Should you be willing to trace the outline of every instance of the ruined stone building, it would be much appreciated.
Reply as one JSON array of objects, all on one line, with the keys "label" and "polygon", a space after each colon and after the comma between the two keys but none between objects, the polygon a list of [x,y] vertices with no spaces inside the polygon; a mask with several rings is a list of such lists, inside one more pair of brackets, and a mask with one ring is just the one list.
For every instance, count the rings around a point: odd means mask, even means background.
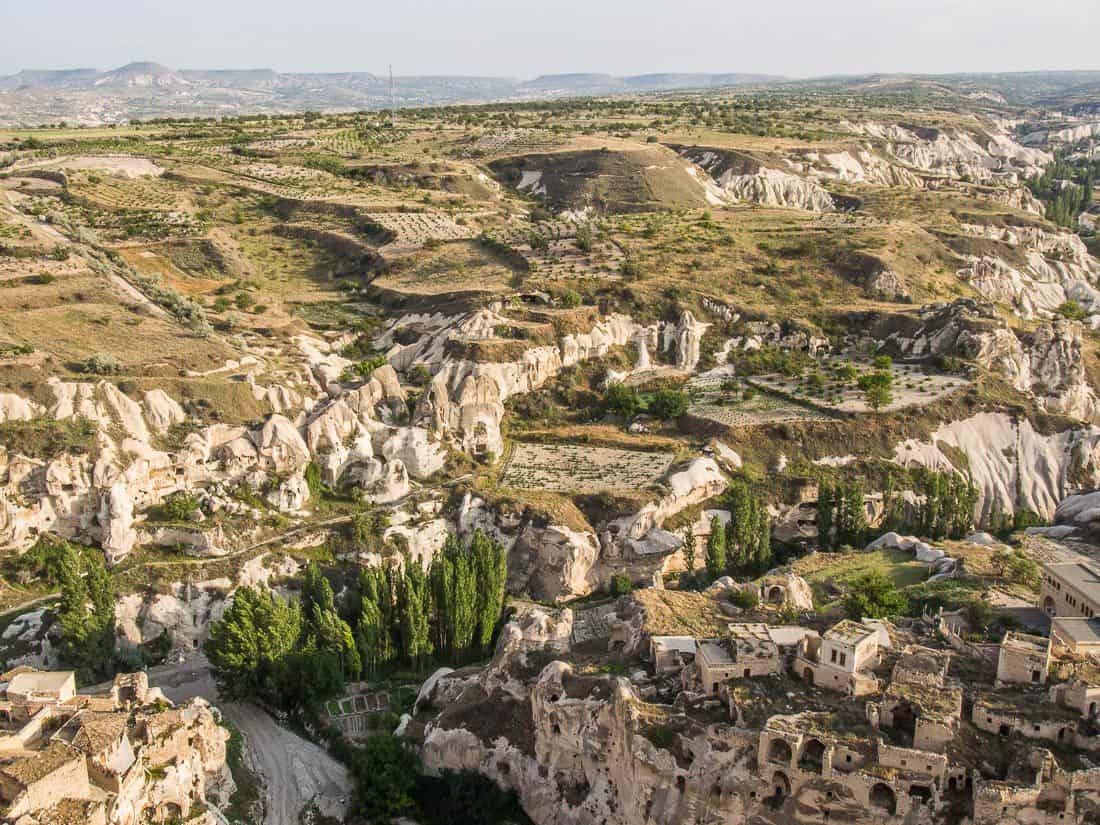
[{"label": "ruined stone building", "polygon": [[411,727],[421,739],[423,760],[429,768],[474,769],[515,790],[535,821],[559,825],[688,825],[692,823],[847,823],[863,825],[1092,825],[1100,824],[1100,727],[1100,663],[1050,640],[1010,633],[994,660],[987,649],[940,636],[935,624],[896,627],[881,621],[842,621],[820,633],[800,627],[801,636],[765,624],[731,622],[725,635],[709,638],[645,634],[643,620],[635,650],[651,662],[651,672],[632,671],[629,679],[596,672],[572,651],[542,646],[532,627],[554,628],[572,619],[568,610],[553,615],[536,607],[539,621],[517,616],[526,626],[483,672],[440,674],[423,694]]},{"label": "ruined stone building", "polygon": [[145,673],[119,675],[107,693],[89,695],[77,694],[73,672],[42,672],[21,667],[0,677],[0,799],[3,821],[24,825],[60,825],[72,823],[95,825],[131,825],[148,822],[215,822],[206,800],[232,791],[232,780],[225,766],[225,746],[229,734],[220,726],[208,705],[199,698],[176,708],[156,689],[150,689]]}]

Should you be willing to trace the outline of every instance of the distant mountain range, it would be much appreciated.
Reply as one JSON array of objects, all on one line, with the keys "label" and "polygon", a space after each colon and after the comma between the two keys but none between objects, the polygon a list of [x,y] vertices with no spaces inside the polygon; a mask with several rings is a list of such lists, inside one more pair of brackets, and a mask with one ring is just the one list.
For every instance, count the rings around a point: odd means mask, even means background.
[{"label": "distant mountain range", "polygon": [[[241,70],[181,70],[150,62],[135,62],[106,72],[94,69],[26,70],[0,79],[0,124],[26,125],[63,120],[74,123],[98,124],[161,116],[291,112],[309,109],[327,111],[389,108],[391,100],[389,78],[365,72],[331,73],[285,73],[267,69]],[[773,83],[784,78],[757,74],[649,74],[625,78],[604,74],[566,74],[543,76],[527,81],[510,78],[465,76],[407,76],[394,79],[394,98],[401,107],[578,96],[604,95]]]},{"label": "distant mountain range", "polygon": [[[389,108],[391,102],[389,77],[363,72],[333,73],[285,73],[267,69],[235,70],[181,70],[150,62],[136,62],[108,71],[94,69],[26,70],[0,79],[0,125],[32,125],[60,121],[92,125],[155,117],[295,112],[304,110],[341,111]],[[1024,73],[932,75],[879,74],[795,80],[774,75],[743,73],[656,73],[628,76],[593,73],[544,75],[531,80],[496,77],[456,76],[407,76],[394,79],[394,99],[402,107],[744,87],[791,93],[825,94],[848,91],[863,94],[905,94],[938,97],[961,96],[995,105],[1058,104],[1061,99],[1079,105],[1093,101],[1100,86],[1100,72],[1034,72]]]}]

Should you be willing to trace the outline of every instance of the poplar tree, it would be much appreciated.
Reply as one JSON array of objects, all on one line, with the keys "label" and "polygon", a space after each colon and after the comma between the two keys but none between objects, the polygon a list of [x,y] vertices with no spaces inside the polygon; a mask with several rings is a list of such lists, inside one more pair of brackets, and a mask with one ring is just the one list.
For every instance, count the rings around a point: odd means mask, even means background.
[{"label": "poplar tree", "polygon": [[507,555],[505,549],[501,543],[491,539],[479,530],[474,533],[471,546],[473,566],[477,584],[476,621],[476,642],[483,652],[488,650],[497,624],[504,608],[507,582]]},{"label": "poplar tree", "polygon": [[711,532],[707,542],[706,553],[706,565],[708,573],[711,579],[715,579],[722,575],[725,571],[727,561],[726,552],[726,545],[727,541],[725,528],[720,518],[716,516],[711,521]]},{"label": "poplar tree", "polygon": [[835,491],[832,485],[826,481],[822,481],[819,487],[817,514],[818,543],[822,549],[833,550],[836,546],[834,533],[836,504]]},{"label": "poplar tree", "polygon": [[427,580],[420,566],[414,563],[406,564],[404,574],[399,578],[397,609],[404,655],[415,668],[421,668],[434,649],[431,640],[429,611],[430,595]]}]

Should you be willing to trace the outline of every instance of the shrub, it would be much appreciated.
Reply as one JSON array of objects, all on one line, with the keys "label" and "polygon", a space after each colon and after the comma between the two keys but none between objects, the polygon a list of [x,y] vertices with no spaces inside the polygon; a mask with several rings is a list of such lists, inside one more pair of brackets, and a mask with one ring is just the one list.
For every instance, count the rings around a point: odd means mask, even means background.
[{"label": "shrub", "polygon": [[609,385],[605,393],[604,403],[608,412],[628,419],[636,415],[640,408],[641,403],[635,388],[619,383]]},{"label": "shrub", "polygon": [[759,596],[755,590],[745,589],[733,590],[729,595],[729,601],[735,606],[746,611],[755,609],[759,603]]},{"label": "shrub", "polygon": [[166,520],[178,522],[187,521],[199,509],[199,500],[195,495],[184,492],[179,492],[167,498],[161,505],[161,510]]},{"label": "shrub", "polygon": [[684,391],[669,389],[657,391],[649,405],[649,411],[662,420],[672,420],[682,417],[687,411],[690,399]]},{"label": "shrub", "polygon": [[359,362],[348,367],[344,371],[341,376],[341,381],[348,382],[358,379],[369,379],[374,370],[386,364],[387,362],[384,356],[379,355]]},{"label": "shrub", "polygon": [[1067,300],[1057,308],[1057,312],[1063,317],[1067,319],[1079,321],[1084,320],[1087,315],[1085,310],[1080,303],[1074,300]]},{"label": "shrub", "polygon": [[414,386],[421,387],[427,386],[431,382],[432,376],[430,371],[424,364],[415,364],[408,372],[406,377],[409,383]]},{"label": "shrub", "polygon": [[110,355],[101,353],[91,356],[79,365],[78,371],[88,374],[101,375],[117,375],[122,372],[122,368],[117,359]]},{"label": "shrub", "polygon": [[892,357],[883,354],[875,356],[871,363],[876,370],[889,370],[893,365]]},{"label": "shrub", "polygon": [[582,302],[582,297],[577,291],[570,289],[563,289],[557,295],[557,299],[559,303],[563,308],[570,309],[576,308],[580,306]]},{"label": "shrub", "polygon": [[612,595],[617,597],[629,594],[633,589],[633,583],[629,576],[625,574],[616,574],[611,577],[609,590]]},{"label": "shrub", "polygon": [[883,618],[888,616],[905,614],[908,604],[904,595],[899,592],[891,579],[879,570],[872,570],[852,580],[844,600],[844,606],[848,616],[857,621],[866,618]]},{"label": "shrub", "polygon": [[863,375],[858,380],[859,389],[863,391],[866,402],[875,412],[893,402],[892,390],[893,386],[893,374],[885,370]]}]

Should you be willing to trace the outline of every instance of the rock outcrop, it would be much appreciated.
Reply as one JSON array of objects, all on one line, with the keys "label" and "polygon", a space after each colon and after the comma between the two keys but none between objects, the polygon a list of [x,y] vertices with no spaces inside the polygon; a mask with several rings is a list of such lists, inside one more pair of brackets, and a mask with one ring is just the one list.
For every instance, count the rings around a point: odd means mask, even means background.
[{"label": "rock outcrop", "polygon": [[[1061,501],[1076,490],[1100,486],[1100,428],[1090,425],[1049,434],[1039,433],[1028,419],[1016,419],[1004,413],[980,413],[970,418],[941,425],[927,442],[908,440],[896,446],[895,460],[904,465],[918,465],[941,471],[958,471],[969,475],[979,492],[977,515],[983,520],[995,513],[1009,514],[1026,509],[1050,520]],[[966,456],[966,466],[958,466],[941,447],[945,445]]]},{"label": "rock outcrop", "polygon": [[975,361],[981,367],[999,373],[1021,392],[1034,394],[1038,402],[1048,410],[1084,420],[1094,420],[1100,417],[1100,402],[1093,387],[1088,383],[1082,351],[1082,329],[1079,323],[1063,319],[1043,324],[1030,334],[1018,334],[1009,328],[990,305],[969,299],[960,299],[948,304],[930,305],[921,309],[921,325],[913,330],[893,333],[886,341],[902,356],[908,358],[926,358],[934,356],[951,356]]}]

